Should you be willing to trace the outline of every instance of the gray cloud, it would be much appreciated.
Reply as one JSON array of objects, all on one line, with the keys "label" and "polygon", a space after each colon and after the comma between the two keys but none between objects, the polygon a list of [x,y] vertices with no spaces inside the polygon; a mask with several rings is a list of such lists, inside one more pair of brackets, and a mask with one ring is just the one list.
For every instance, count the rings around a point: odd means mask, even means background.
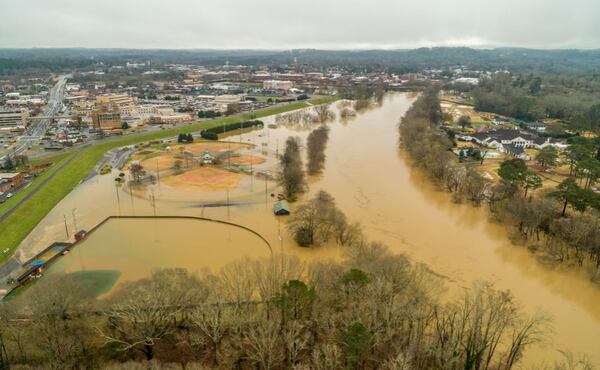
[{"label": "gray cloud", "polygon": [[99,1],[80,0],[4,0],[0,6],[2,17],[0,24],[0,47],[100,47],[165,48],[266,48],[281,49],[310,47],[323,48],[406,48],[437,45],[487,47],[492,46],[516,46],[546,48],[600,48],[600,29],[597,25],[600,18],[600,2],[596,0],[317,0],[106,0]]}]

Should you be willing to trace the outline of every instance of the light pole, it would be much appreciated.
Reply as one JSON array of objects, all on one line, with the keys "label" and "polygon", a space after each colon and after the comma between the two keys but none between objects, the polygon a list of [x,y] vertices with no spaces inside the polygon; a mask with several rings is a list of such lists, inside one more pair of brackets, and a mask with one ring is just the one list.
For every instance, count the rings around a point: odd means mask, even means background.
[{"label": "light pole", "polygon": [[74,228],[74,230],[76,233],[78,229],[76,220],[76,216],[75,214],[76,208],[74,208],[72,209],[72,213]]},{"label": "light pole", "polygon": [[253,136],[251,136],[251,142],[250,161],[250,166],[251,184],[251,192],[253,192],[253,161],[254,143]]},{"label": "light pole", "polygon": [[135,211],[134,204],[133,193],[132,184],[130,180],[128,183],[130,197],[132,210],[133,215],[135,216]]},{"label": "light pole", "polygon": [[226,190],[227,194],[227,216],[228,222],[230,219],[230,202],[229,193],[229,189],[227,186]]},{"label": "light pole", "polygon": [[67,240],[70,238],[68,230],[67,222],[66,217],[67,216],[63,215],[64,220],[65,232],[66,232]]},{"label": "light pole", "polygon": [[283,274],[284,268],[284,259],[283,242],[283,238],[281,232],[281,216],[277,216],[278,220],[278,238],[280,242],[281,263],[281,271]]},{"label": "light pole", "polygon": [[116,194],[118,205],[118,213],[120,217],[121,215],[121,211],[120,198],[118,190],[119,181],[115,181],[115,186]]},{"label": "light pole", "polygon": [[150,200],[153,208],[153,212],[155,218],[156,216],[156,203],[155,199],[154,190],[152,187],[150,190],[151,191]]},{"label": "light pole", "polygon": [[[160,172],[159,167],[158,160],[156,160],[156,166],[157,176],[157,180],[159,189],[160,191]],[[187,166],[187,155],[186,157],[186,168]]]}]

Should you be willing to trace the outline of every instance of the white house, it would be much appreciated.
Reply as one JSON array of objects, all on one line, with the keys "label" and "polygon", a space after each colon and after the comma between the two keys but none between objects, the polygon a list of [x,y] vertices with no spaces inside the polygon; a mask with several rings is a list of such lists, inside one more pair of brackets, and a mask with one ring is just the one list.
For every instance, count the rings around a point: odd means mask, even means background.
[{"label": "white house", "polygon": [[530,133],[519,130],[505,129],[499,129],[490,131],[471,134],[465,134],[458,137],[462,140],[475,142],[480,145],[496,149],[502,152],[508,152],[508,147],[525,149],[529,148],[540,149],[550,145],[554,146],[558,149],[563,148],[559,143],[553,142],[551,138],[540,137]]}]

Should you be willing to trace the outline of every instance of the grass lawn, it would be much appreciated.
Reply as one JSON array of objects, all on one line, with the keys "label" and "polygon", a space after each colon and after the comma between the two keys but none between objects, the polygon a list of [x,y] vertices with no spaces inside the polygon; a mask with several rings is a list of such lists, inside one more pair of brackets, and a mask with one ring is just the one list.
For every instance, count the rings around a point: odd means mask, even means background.
[{"label": "grass lawn", "polygon": [[[258,118],[264,117],[311,106],[306,100],[267,108],[250,113],[211,120],[149,133],[132,134],[100,142],[86,148],[80,152],[76,150],[69,152],[71,156],[77,152],[77,158],[67,166],[36,193],[0,224],[0,249],[9,248],[10,252],[0,256],[0,264],[9,258],[20,243],[35,227],[57,203],[73,190],[90,172],[108,150],[119,147],[136,144],[142,142],[167,138],[176,136],[180,133],[190,133],[245,119],[250,114]],[[333,96],[324,96],[309,100],[311,104],[323,104],[333,102],[340,98]],[[58,168],[61,162],[54,165],[53,169]],[[70,157],[66,156],[62,161],[66,161]],[[48,170],[43,176],[49,176]],[[33,185],[23,191],[32,189]]]},{"label": "grass lawn", "polygon": [[[31,160],[28,164],[32,166],[37,166],[47,164],[51,164],[59,161],[65,157],[71,155],[72,150],[67,150],[50,156],[46,156],[42,158]],[[17,169],[21,170],[21,166]]]}]

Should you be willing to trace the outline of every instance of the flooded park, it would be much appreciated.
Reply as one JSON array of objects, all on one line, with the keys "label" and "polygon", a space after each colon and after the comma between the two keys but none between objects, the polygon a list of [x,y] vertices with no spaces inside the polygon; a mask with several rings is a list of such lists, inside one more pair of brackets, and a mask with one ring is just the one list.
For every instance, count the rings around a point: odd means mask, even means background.
[{"label": "flooded park", "polygon": [[[330,132],[323,174],[309,178],[310,191],[290,208],[322,189],[335,196],[337,206],[353,221],[360,221],[369,240],[383,241],[394,252],[405,254],[416,263],[423,263],[437,275],[443,277],[451,294],[468,289],[474,281],[483,280],[493,282],[497,288],[510,290],[528,312],[540,310],[552,317],[552,330],[545,347],[530,349],[526,364],[532,364],[560,356],[556,349],[589,354],[595,362],[600,362],[600,288],[583,275],[564,267],[543,265],[523,247],[511,244],[504,226],[491,223],[485,209],[453,203],[450,196],[433,188],[410,164],[398,148],[398,120],[410,106],[415,97],[410,94],[389,94],[381,106],[365,110],[347,120],[339,118],[340,105],[333,108],[337,118],[329,124]],[[186,144],[191,154],[228,152],[223,162],[233,162],[263,176],[251,176],[246,170],[233,173],[212,167],[200,167],[175,173],[169,172],[179,144],[175,143],[160,149],[161,153],[138,158],[149,173],[156,170],[157,182],[141,190],[115,186],[116,169],[111,175],[96,176],[83,183],[57,205],[21,244],[20,260],[27,260],[52,242],[70,239],[77,230],[91,228],[109,216],[192,216],[224,221],[243,226],[265,238],[266,242],[251,232],[231,225],[191,219],[114,219],[107,222],[51,268],[51,272],[71,272],[85,270],[117,270],[120,274],[116,284],[148,275],[154,269],[164,267],[183,267],[193,271],[216,269],[244,257],[269,257],[273,251],[295,254],[305,261],[343,258],[343,248],[331,246],[309,249],[297,247],[286,231],[285,219],[272,215],[277,187],[271,176],[276,170],[277,156],[288,136],[299,136],[304,142],[312,127],[277,124],[273,117],[267,117],[263,128],[245,131],[221,139],[229,142]]]}]

